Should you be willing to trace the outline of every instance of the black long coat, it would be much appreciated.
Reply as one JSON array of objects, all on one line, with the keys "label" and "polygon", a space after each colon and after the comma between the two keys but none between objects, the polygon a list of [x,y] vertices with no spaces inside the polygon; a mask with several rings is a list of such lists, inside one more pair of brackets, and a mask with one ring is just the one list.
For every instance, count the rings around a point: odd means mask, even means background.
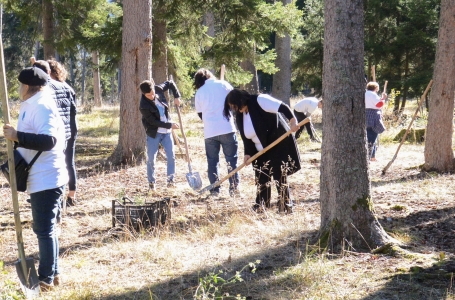
[{"label": "black long coat", "polygon": [[[252,95],[247,104],[247,105],[254,129],[264,149],[287,131],[280,122],[279,123],[277,114],[267,112],[261,108],[257,100],[258,95]],[[279,170],[284,165],[286,165],[285,172],[288,176],[296,172],[301,169],[300,161],[300,157],[296,141],[293,135],[291,134],[279,143],[260,156],[262,157],[261,161],[268,161],[273,170]],[[258,152],[253,141],[245,137],[243,125],[243,113],[237,112],[236,117],[236,122],[244,144],[245,155],[253,156]]]}]

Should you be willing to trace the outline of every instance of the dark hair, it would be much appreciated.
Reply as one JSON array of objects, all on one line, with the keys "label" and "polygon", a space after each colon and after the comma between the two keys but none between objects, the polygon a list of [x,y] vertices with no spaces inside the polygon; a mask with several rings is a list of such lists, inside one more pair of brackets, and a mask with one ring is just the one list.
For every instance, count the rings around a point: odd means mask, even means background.
[{"label": "dark hair", "polygon": [[42,70],[48,75],[51,70],[50,66],[48,62],[44,60],[38,60],[33,63],[33,66],[38,68]]},{"label": "dark hair", "polygon": [[210,78],[215,78],[215,76],[208,70],[204,68],[201,68],[195,73],[194,78],[193,87],[194,85],[195,89],[198,89],[204,85],[206,80]]},{"label": "dark hair", "polygon": [[141,91],[143,94],[150,93],[154,87],[155,83],[154,83],[153,79],[149,80],[143,80],[145,81],[141,82],[140,87],[139,85]]},{"label": "dark hair", "polygon": [[55,78],[59,81],[61,82],[65,82],[66,79],[68,74],[65,68],[58,62],[53,59],[47,61],[49,65],[51,73],[51,76]]},{"label": "dark hair", "polygon": [[230,115],[231,109],[230,105],[234,106],[236,111],[237,111],[245,106],[247,106],[248,102],[252,95],[247,92],[248,91],[237,89],[232,89],[227,95],[225,99],[223,114],[224,117],[228,120],[230,119]]},{"label": "dark hair", "polygon": [[49,78],[48,74],[44,72],[44,71],[37,67],[29,67],[24,69],[19,73],[18,80],[23,84],[25,84],[29,86],[37,86],[39,87],[47,85],[48,79]]}]

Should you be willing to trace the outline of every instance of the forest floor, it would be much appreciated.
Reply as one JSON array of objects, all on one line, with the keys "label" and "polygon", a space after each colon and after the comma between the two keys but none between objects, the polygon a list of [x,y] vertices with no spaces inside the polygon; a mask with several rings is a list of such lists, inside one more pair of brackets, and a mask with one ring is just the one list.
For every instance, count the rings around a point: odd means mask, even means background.
[{"label": "forest floor", "polygon": [[[391,128],[382,134],[376,162],[370,162],[371,191],[376,215],[385,230],[405,246],[394,255],[373,254],[346,247],[342,253],[332,254],[311,243],[319,230],[320,218],[319,185],[320,177],[321,144],[310,142],[306,133],[298,140],[303,169],[289,178],[296,206],[292,215],[279,214],[276,205],[261,215],[251,210],[255,195],[254,177],[251,165],[241,170],[241,195],[231,198],[224,183],[219,197],[200,195],[189,187],[185,175],[188,171],[187,161],[177,158],[176,188],[165,187],[166,160],[159,158],[157,164],[157,191],[148,191],[145,163],[139,161],[136,166],[112,166],[105,161],[117,143],[118,122],[109,117],[118,116],[118,108],[95,109],[92,115],[79,115],[81,130],[77,145],[78,205],[67,209],[61,225],[59,263],[63,281],[61,286],[42,295],[42,299],[294,299],[455,299],[455,202],[454,175],[421,172],[419,167],[424,161],[424,145],[405,143],[387,173],[382,176],[382,170],[392,158],[399,144],[391,140],[404,125]],[[23,299],[14,265],[17,260],[17,248],[10,188],[2,176],[0,183],[0,299]],[[140,204],[171,198],[171,214],[165,225],[133,231],[112,224],[112,200],[120,200],[125,196]],[[199,172],[204,186],[208,185],[202,128],[195,112],[183,116],[194,171]],[[31,213],[26,193],[19,193],[20,209],[26,254],[33,257],[38,266],[37,240],[31,228]],[[316,115],[314,119],[317,132],[321,135],[321,118]],[[224,161],[221,157],[221,176],[227,173]],[[6,153],[5,146],[1,152],[2,162]],[[88,124],[97,118],[100,124]],[[272,204],[277,202],[274,194]]]}]

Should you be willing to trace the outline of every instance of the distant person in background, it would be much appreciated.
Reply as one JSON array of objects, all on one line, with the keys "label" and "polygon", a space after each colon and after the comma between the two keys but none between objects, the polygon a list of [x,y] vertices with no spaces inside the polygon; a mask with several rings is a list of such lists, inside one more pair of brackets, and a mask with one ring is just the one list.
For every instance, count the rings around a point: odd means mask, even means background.
[{"label": "distant person in background", "polygon": [[[194,77],[194,86],[197,91],[195,95],[195,108],[204,125],[204,137],[206,153],[208,165],[208,177],[211,184],[215,183],[219,178],[219,169],[220,149],[222,148],[228,167],[228,173],[237,167],[238,155],[238,142],[233,118],[227,119],[223,117],[224,102],[227,95],[233,88],[229,83],[223,80],[218,80],[209,70],[202,68],[197,71]],[[239,194],[239,175],[237,173],[229,178],[229,192],[231,197]],[[214,188],[210,191],[213,196],[217,196],[220,192],[220,186]]]},{"label": "distant person in background", "polygon": [[365,97],[366,119],[366,125],[368,145],[368,152],[370,161],[376,161],[375,155],[377,148],[377,143],[378,135],[384,131],[385,127],[382,120],[382,108],[387,98],[387,93],[382,93],[381,97],[378,96],[379,86],[378,82],[369,82],[366,87]]},{"label": "distant person in background", "polygon": [[[313,97],[308,97],[301,100],[294,105],[294,114],[299,122],[310,116],[317,108],[322,108],[322,100],[318,100],[317,98]],[[304,126],[306,130],[309,135],[312,142],[319,142],[314,135],[314,130],[313,125],[310,118],[310,122],[306,123]],[[295,138],[298,139],[303,131],[303,126],[295,133]]]},{"label": "distant person in background", "polygon": [[[68,195],[66,199],[66,205],[71,206],[76,205],[76,196],[77,180],[75,162],[75,142],[77,137],[78,129],[76,115],[77,115],[76,98],[74,90],[66,82],[67,76],[68,74],[65,68],[58,62],[54,60],[48,60],[51,72],[50,75],[51,79],[55,80],[63,84],[64,89],[55,90],[59,112],[64,122],[67,141],[65,152],[65,158],[69,175],[68,190]],[[70,135],[68,139],[68,127]],[[70,106],[66,106],[69,102]]]},{"label": "distant person in background", "polygon": [[[271,144],[288,131],[288,124],[281,121],[279,113],[283,113],[290,123],[290,131],[295,132],[299,129],[297,121],[290,108],[283,102],[265,94],[253,95],[244,90],[234,89],[226,97],[223,114],[226,119],[232,120],[231,110],[235,115],[235,119],[244,144],[244,162]],[[253,207],[253,211],[260,212],[271,207],[271,190],[272,182],[276,187],[279,195],[278,206],[280,212],[292,213],[293,207],[287,176],[291,175],[300,170],[300,158],[295,138],[292,134],[257,158],[253,163],[257,188],[256,201]]]},{"label": "distant person in background", "polygon": [[142,93],[139,107],[142,117],[142,123],[145,129],[147,137],[147,174],[150,190],[155,190],[156,188],[155,166],[156,158],[160,144],[164,147],[167,160],[167,187],[174,187],[175,185],[174,179],[175,173],[175,158],[173,138],[171,132],[172,129],[178,129],[179,125],[171,121],[167,104],[155,94],[155,85],[153,80],[145,80],[140,85],[140,89]]},{"label": "distant person in background", "polygon": [[77,125],[76,116],[77,112],[76,105],[76,98],[74,90],[65,82],[67,75],[66,71],[61,64],[54,60],[50,60],[46,61],[42,60],[36,60],[33,56],[31,59],[32,65],[39,68],[45,72],[50,76],[49,81],[49,86],[53,92],[53,97],[57,105],[59,114],[63,121],[65,126],[65,137],[66,141],[65,152],[65,159],[69,175],[68,190],[68,195],[66,199],[64,199],[67,207],[74,206],[77,204],[75,197],[76,191],[76,173],[74,160],[75,146],[75,141],[77,137]]},{"label": "distant person in background", "polygon": [[65,142],[65,127],[63,123],[51,94],[45,87],[48,83],[48,74],[36,67],[30,67],[22,70],[19,75],[19,95],[21,102],[17,126],[17,130],[8,123],[3,126],[4,138],[15,142],[18,151],[27,162],[31,161],[38,151],[42,152],[30,170],[27,182],[27,191],[30,196],[30,200],[33,220],[32,227],[38,239],[39,259],[38,275],[41,291],[47,291],[60,284],[58,259],[59,253],[58,235],[56,230],[57,218],[60,213],[61,201],[64,190],[64,186],[68,181],[68,173],[66,169],[64,152]]}]

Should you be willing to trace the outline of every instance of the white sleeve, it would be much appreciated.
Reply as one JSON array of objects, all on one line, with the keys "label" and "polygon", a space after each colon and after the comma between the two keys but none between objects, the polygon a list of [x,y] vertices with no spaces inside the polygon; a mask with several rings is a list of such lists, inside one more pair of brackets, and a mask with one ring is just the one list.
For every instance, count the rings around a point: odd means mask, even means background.
[{"label": "white sleeve", "polygon": [[277,113],[281,104],[282,104],[282,101],[279,100],[274,98],[269,95],[264,94],[260,94],[259,96],[258,94],[258,103],[261,108],[265,111],[269,112],[270,113]]}]

